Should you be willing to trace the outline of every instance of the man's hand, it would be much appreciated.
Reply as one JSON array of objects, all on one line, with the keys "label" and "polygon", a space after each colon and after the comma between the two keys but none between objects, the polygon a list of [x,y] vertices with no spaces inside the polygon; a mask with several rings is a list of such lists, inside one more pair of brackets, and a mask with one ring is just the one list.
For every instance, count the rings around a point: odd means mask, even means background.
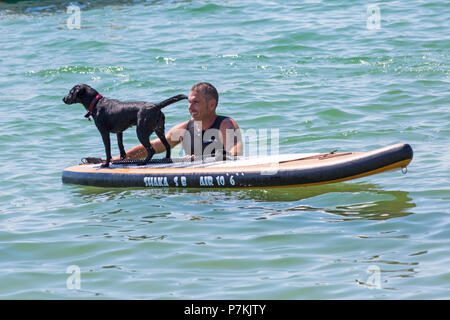
[{"label": "man's hand", "polygon": [[195,159],[195,155],[186,155],[181,158],[183,159],[190,159],[194,160]]},{"label": "man's hand", "polygon": [[97,164],[105,162],[107,160],[103,159],[94,157],[87,157],[82,159],[81,158],[81,163],[84,164]]}]

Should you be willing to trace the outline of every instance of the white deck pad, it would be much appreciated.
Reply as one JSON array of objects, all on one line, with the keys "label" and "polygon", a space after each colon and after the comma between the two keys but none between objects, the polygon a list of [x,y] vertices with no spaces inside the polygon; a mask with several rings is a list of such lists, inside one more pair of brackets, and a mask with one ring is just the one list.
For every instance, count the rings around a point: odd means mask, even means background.
[{"label": "white deck pad", "polygon": [[[213,158],[209,158],[201,161],[165,163],[157,164],[154,163],[140,166],[125,164],[110,164],[110,169],[121,168],[128,168],[131,166],[144,169],[145,168],[193,168],[216,167],[238,167],[260,165],[296,160],[318,155],[320,153],[297,153],[295,154],[285,154],[261,156],[238,157],[234,160],[221,161],[217,161]],[[93,168],[100,168],[100,164],[90,164],[89,166]]]}]

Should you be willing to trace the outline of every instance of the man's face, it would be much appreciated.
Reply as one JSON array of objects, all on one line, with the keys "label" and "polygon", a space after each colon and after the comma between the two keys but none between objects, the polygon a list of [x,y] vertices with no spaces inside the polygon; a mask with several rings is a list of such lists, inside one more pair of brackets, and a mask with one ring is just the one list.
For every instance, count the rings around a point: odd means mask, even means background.
[{"label": "man's face", "polygon": [[206,120],[214,112],[214,108],[210,106],[214,105],[214,101],[207,101],[203,92],[194,90],[190,92],[189,99],[189,105],[188,109],[191,115],[193,121],[199,121]]}]

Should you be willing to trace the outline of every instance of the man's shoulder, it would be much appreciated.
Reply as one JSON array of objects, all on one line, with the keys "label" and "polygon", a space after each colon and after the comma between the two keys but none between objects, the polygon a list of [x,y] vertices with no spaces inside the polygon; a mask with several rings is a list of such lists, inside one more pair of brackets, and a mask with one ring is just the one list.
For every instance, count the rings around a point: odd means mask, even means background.
[{"label": "man's shoulder", "polygon": [[221,129],[237,129],[239,128],[236,122],[233,118],[229,117],[224,117],[224,118],[221,123],[220,126]]}]

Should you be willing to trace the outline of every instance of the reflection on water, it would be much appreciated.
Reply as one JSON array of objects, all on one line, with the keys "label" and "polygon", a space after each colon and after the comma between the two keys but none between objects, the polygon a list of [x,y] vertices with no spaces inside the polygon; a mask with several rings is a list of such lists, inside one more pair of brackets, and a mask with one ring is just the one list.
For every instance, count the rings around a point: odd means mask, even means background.
[{"label": "reflection on water", "polygon": [[[158,200],[165,200],[169,197],[184,196],[181,200],[185,203],[201,206],[212,206],[229,202],[231,206],[235,206],[239,209],[248,209],[264,211],[264,215],[277,215],[299,211],[320,212],[332,215],[329,222],[360,219],[375,220],[384,220],[406,216],[412,213],[411,209],[417,206],[405,191],[387,191],[376,185],[367,183],[352,183],[348,182],[309,187],[244,190],[223,190],[187,189],[183,190],[177,189],[145,189],[141,188],[133,189],[107,189],[94,187],[72,186],[74,194],[87,202],[104,202],[112,200],[131,198],[142,198]],[[292,203],[292,206],[280,208],[277,204]]]},{"label": "reflection on water", "polygon": [[[331,207],[298,206],[290,209],[291,210],[306,211],[318,211],[341,216],[338,221],[347,220],[361,219],[376,220],[384,220],[406,216],[412,213],[409,209],[413,208],[416,206],[406,192],[402,191],[395,191],[373,190],[369,192],[365,192],[360,194],[365,196],[366,201]],[[371,197],[376,199],[370,200]],[[377,200],[378,199],[381,195],[381,199]],[[337,196],[342,196],[342,192],[341,194]]]},{"label": "reflection on water", "polygon": [[[263,190],[255,190],[248,193],[260,201],[300,201],[304,203],[285,209],[273,213],[278,214],[289,211],[308,211],[321,212],[340,216],[336,221],[361,219],[376,220],[384,220],[406,216],[412,213],[410,209],[416,206],[406,191],[387,191],[373,184],[363,183],[338,183],[320,186],[310,187]],[[314,206],[304,199],[323,198],[319,203],[325,202],[328,206]]]}]

